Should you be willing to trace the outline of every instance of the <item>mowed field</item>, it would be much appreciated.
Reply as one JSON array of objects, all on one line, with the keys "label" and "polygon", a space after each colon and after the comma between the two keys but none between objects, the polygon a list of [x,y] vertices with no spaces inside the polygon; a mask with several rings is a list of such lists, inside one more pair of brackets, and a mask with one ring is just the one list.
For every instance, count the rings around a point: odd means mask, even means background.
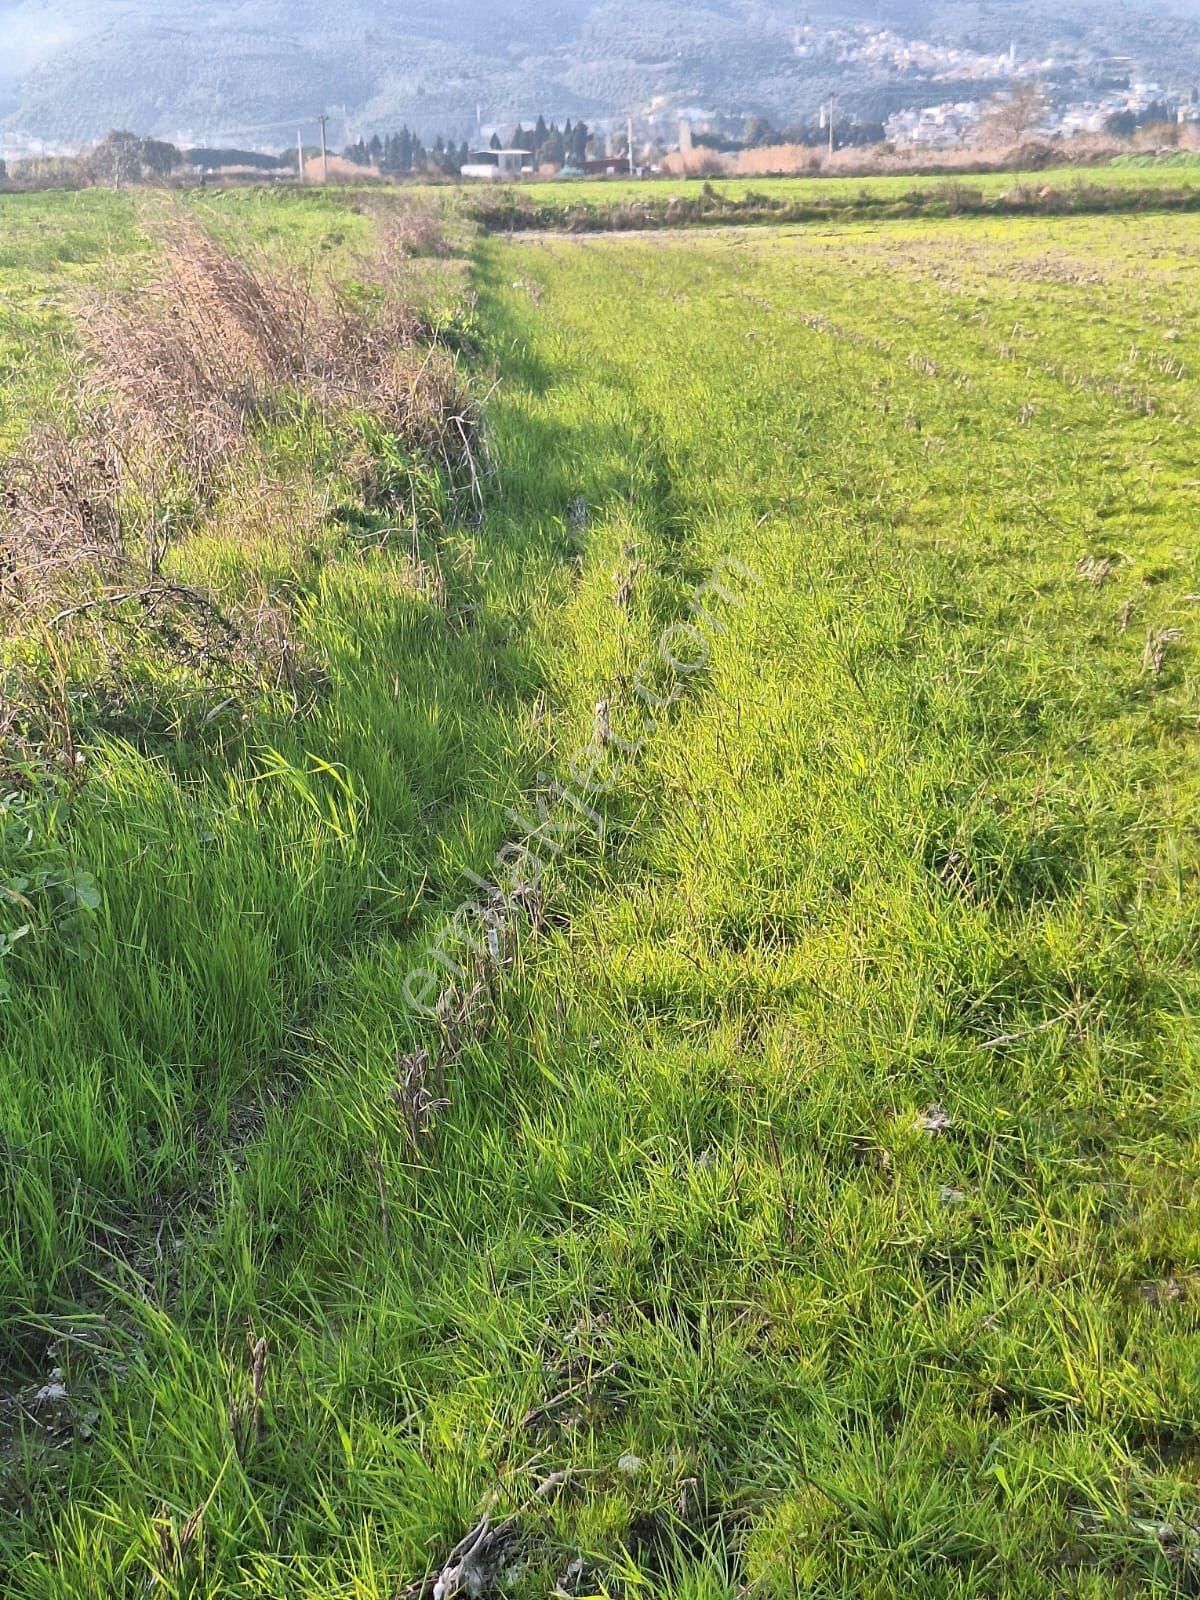
[{"label": "mowed field", "polygon": [[[893,223],[471,244],[470,275],[450,256],[409,258],[402,290],[425,308],[408,377],[448,360],[482,406],[469,463],[361,377],[349,411],[312,378],[289,379],[245,424],[235,477],[191,507],[163,570],[239,617],[286,610],[293,673],[170,655],[171,634],[138,632],[132,666],[80,635],[65,656],[53,614],[5,642],[8,692],[32,697],[6,748],[0,1096],[0,1558],[6,1595],[52,1600],[159,1594],[281,1600],[475,1594],[686,1597],[1178,1595],[1200,1584],[1200,1254],[1197,934],[1200,552],[1196,541],[1200,218],[1143,216]],[[75,300],[87,286],[145,271],[161,245],[121,200],[90,200],[104,248],[43,249],[80,224],[68,201],[40,217],[7,283],[26,322],[6,339],[9,447],[78,363]],[[324,259],[356,304],[381,293],[360,261],[389,222],[323,199],[238,198],[203,219],[222,240],[299,264]]]}]

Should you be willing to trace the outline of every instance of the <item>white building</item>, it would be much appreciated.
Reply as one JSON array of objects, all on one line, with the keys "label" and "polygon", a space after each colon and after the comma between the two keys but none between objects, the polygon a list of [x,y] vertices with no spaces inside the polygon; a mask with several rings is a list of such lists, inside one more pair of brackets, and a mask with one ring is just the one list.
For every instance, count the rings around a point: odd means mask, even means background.
[{"label": "white building", "polygon": [[462,177],[477,178],[492,181],[503,181],[518,178],[525,172],[532,172],[534,163],[532,154],[524,149],[503,148],[484,150],[470,153],[470,161],[461,167]]},{"label": "white building", "polygon": [[887,139],[898,146],[915,146],[937,149],[951,148],[961,143],[973,133],[980,120],[982,106],[974,100],[923,107],[910,108],[890,116],[885,127]]}]

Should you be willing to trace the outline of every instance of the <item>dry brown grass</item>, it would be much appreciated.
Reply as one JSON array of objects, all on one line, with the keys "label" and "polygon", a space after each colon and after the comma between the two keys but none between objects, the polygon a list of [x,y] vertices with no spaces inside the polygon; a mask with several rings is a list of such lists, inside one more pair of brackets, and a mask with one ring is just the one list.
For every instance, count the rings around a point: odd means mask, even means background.
[{"label": "dry brown grass", "polygon": [[139,291],[116,291],[84,301],[78,318],[89,362],[86,379],[92,399],[107,406],[132,444],[172,461],[194,485],[211,482],[219,461],[226,461],[245,438],[249,424],[268,396],[295,378],[309,304],[307,289],[257,273],[198,229],[191,226],[163,240],[160,271]]},{"label": "dry brown grass", "polygon": [[380,259],[385,265],[391,260],[412,257],[445,257],[453,252],[443,213],[437,207],[427,202],[406,198],[404,204],[391,206],[377,221],[377,231],[380,241]]},{"label": "dry brown grass", "polygon": [[822,171],[825,158],[820,150],[810,146],[794,144],[779,144],[740,151],[733,159],[732,171],[739,176],[810,175]]},{"label": "dry brown grass", "polygon": [[831,156],[821,147],[786,144],[749,149],[725,158],[721,171],[740,176],[786,176],[825,175],[849,177],[898,175],[977,174],[1017,166],[1032,170],[1051,165],[1089,165],[1108,160],[1129,146],[1124,142],[1103,134],[1082,134],[1050,144],[1028,139],[1019,148],[990,134],[950,148],[936,150],[898,148],[889,144],[841,148]]},{"label": "dry brown grass", "polygon": [[[256,578],[254,551],[285,539],[310,558],[327,513],[313,484],[302,494],[271,470],[259,439],[263,421],[313,408],[344,441],[364,498],[383,505],[392,488],[360,431],[365,418],[375,437],[396,437],[413,457],[439,465],[462,491],[478,500],[481,476],[478,418],[450,352],[437,345],[407,297],[394,263],[412,247],[407,223],[386,235],[355,293],[247,264],[191,224],[163,238],[156,272],[139,291],[121,290],[87,300],[78,317],[86,358],[73,429],[37,427],[0,468],[0,624],[9,642],[5,700],[11,709],[0,735],[74,752],[70,706],[83,662],[92,680],[87,695],[129,702],[127,662],[148,655],[169,675],[180,672],[197,693],[247,695],[265,687],[283,693],[298,712],[308,701],[315,672],[294,645],[291,603]],[[178,577],[170,557],[176,541],[197,526],[240,549],[240,593],[226,601]]]},{"label": "dry brown grass", "polygon": [[331,284],[318,293],[303,276],[251,268],[193,225],[175,232],[163,244],[161,271],[141,293],[115,293],[89,303],[82,318],[93,398],[106,401],[115,429],[126,437],[126,462],[141,452],[143,477],[151,460],[159,476],[181,477],[194,499],[206,504],[227,477],[230,462],[250,443],[262,415],[302,399],[314,402],[334,420],[347,415],[367,416],[417,454],[441,464],[454,480],[478,488],[478,421],[451,354],[433,341],[427,323],[403,291],[402,260],[417,247],[445,246],[437,217],[408,207],[381,222],[379,252],[363,269],[355,294]]},{"label": "dry brown grass", "polygon": [[304,165],[305,182],[315,184],[346,185],[359,186],[365,183],[387,182],[386,176],[377,167],[369,165],[359,165],[348,161],[343,157],[331,153],[324,159],[319,155],[306,158]]},{"label": "dry brown grass", "polygon": [[73,437],[51,424],[34,429],[18,452],[6,464],[0,483],[0,612],[21,611],[48,593],[86,592],[98,581],[118,581],[128,565],[119,499],[122,474],[121,454],[114,440],[100,422],[84,437]]},{"label": "dry brown grass", "polygon": [[706,148],[695,148],[688,152],[677,151],[668,153],[662,160],[662,170],[673,177],[715,177],[728,175],[734,168],[734,158]]}]

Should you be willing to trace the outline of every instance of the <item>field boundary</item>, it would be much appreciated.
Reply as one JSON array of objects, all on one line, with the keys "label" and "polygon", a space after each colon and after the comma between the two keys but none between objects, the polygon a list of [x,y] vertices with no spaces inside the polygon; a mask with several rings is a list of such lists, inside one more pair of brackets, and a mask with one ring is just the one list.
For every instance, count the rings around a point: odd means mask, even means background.
[{"label": "field boundary", "polygon": [[1020,186],[997,196],[956,181],[900,198],[877,197],[867,192],[849,199],[823,201],[782,199],[754,192],[740,198],[728,198],[709,184],[695,199],[674,195],[608,204],[537,202],[513,190],[480,197],[464,206],[467,216],[487,232],[512,236],[550,232],[607,233],[746,225],[782,225],[981,217],[988,219],[1165,212],[1186,213],[1200,210],[1200,188],[1123,187],[1077,184],[1065,188]]}]

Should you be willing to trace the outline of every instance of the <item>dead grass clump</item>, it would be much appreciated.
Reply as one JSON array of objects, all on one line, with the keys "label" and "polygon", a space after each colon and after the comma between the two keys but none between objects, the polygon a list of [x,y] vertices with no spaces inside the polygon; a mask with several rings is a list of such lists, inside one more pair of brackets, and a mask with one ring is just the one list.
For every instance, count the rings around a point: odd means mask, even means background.
[{"label": "dead grass clump", "polygon": [[209,504],[227,480],[229,464],[250,443],[255,423],[291,401],[313,400],[335,423],[349,412],[370,418],[410,450],[478,486],[478,421],[449,352],[435,344],[427,321],[400,288],[399,259],[417,236],[431,245],[435,214],[411,207],[383,220],[380,254],[364,266],[363,283],[315,294],[310,281],[250,267],[192,224],[163,242],[163,268],[143,292],[112,294],[87,304],[82,320],[90,359],[89,390],[109,404],[115,428],[126,436],[126,457],[140,456],[138,474],[185,484],[199,504]]},{"label": "dead grass clump", "polygon": [[478,419],[449,352],[435,343],[426,318],[403,292],[402,257],[412,252],[416,237],[431,249],[440,219],[417,206],[390,213],[380,224],[381,247],[353,289],[333,285],[318,295],[306,280],[253,269],[192,226],[165,243],[165,269],[144,298],[118,297],[93,310],[91,323],[96,387],[118,393],[140,436],[155,442],[161,455],[174,456],[203,497],[265,413],[289,400],[312,399],[335,422],[348,412],[369,418],[415,454],[437,463],[475,492],[479,482]]},{"label": "dead grass clump", "polygon": [[1168,652],[1171,646],[1184,638],[1183,629],[1169,627],[1151,631],[1148,635],[1143,654],[1143,667],[1157,678],[1162,676]]},{"label": "dead grass clump", "polygon": [[390,258],[445,257],[452,253],[452,246],[441,210],[411,200],[401,207],[392,209],[377,222],[381,259],[386,263]]},{"label": "dead grass clump", "polygon": [[91,394],[111,407],[115,423],[135,446],[181,471],[200,490],[220,479],[220,467],[244,444],[250,424],[279,389],[295,381],[300,366],[309,309],[307,289],[252,270],[200,230],[191,226],[163,241],[161,270],[142,291],[115,292],[84,302],[79,317],[89,359],[87,383]]},{"label": "dead grass clump", "polygon": [[[84,765],[79,743],[99,727],[137,740],[148,732],[179,733],[203,720],[219,702],[213,686],[219,681],[223,702],[230,705],[228,662],[237,646],[237,635],[231,624],[201,592],[168,583],[98,594],[45,620],[36,616],[26,633],[9,642],[0,676],[0,767],[14,774],[31,765],[52,767],[74,774]],[[149,679],[148,667],[158,656],[164,663],[156,683]]]},{"label": "dead grass clump", "polygon": [[188,339],[198,363],[221,385],[236,384],[242,376],[264,374],[276,382],[284,381],[295,367],[308,309],[309,294],[300,284],[257,272],[199,229],[189,228],[164,242],[165,277],[172,308],[183,317]]},{"label": "dead grass clump", "polygon": [[308,183],[334,185],[361,186],[368,183],[382,183],[387,181],[386,175],[377,167],[369,165],[363,166],[351,162],[340,156],[329,154],[324,158],[319,155],[307,158],[304,163],[304,181]]},{"label": "dead grass clump", "polygon": [[252,1447],[262,1436],[265,1428],[265,1396],[269,1343],[265,1335],[257,1338],[251,1333],[247,1335],[246,1374],[233,1376],[227,1409],[229,1430],[238,1459],[244,1460]]},{"label": "dead grass clump", "polygon": [[[381,253],[372,280],[317,295],[302,276],[255,270],[190,223],[163,241],[160,268],[142,292],[118,291],[90,300],[80,312],[87,362],[73,433],[50,427],[35,432],[0,471],[0,622],[6,636],[4,698],[13,709],[0,733],[9,747],[74,760],[77,727],[105,726],[134,739],[157,731],[176,738],[244,720],[249,703],[266,692],[297,713],[309,704],[319,675],[295,644],[293,588],[278,576],[322,559],[324,520],[314,485],[308,497],[273,480],[263,424],[318,417],[351,459],[366,458],[358,495],[371,508],[410,508],[416,522],[459,490],[480,503],[483,454],[478,416],[450,352],[436,343]],[[208,581],[229,564],[215,544],[181,569],[166,559],[181,532],[240,549],[233,588]]]},{"label": "dead grass clump", "polygon": [[397,265],[409,262],[416,258],[447,257],[462,251],[448,223],[447,214],[438,199],[393,190],[357,196],[352,210],[371,219],[377,243],[368,274],[372,279],[391,274]]},{"label": "dead grass clump", "polygon": [[[102,728],[140,744],[161,739],[218,741],[241,734],[251,705],[266,699],[283,715],[301,715],[311,706],[322,682],[320,665],[297,639],[293,588],[245,566],[235,592],[227,601],[204,581],[186,582],[166,574],[156,556],[166,541],[149,542],[124,513],[121,484],[83,454],[84,440],[40,435],[7,464],[0,525],[6,564],[0,590],[0,630],[5,642],[0,671],[0,764],[15,774],[34,762],[77,771],[79,745]],[[275,521],[287,506],[298,514],[291,537],[303,562],[316,525],[298,521],[299,499],[266,489],[246,529],[231,527],[230,538],[280,537]],[[58,473],[49,473],[42,449],[57,453]],[[55,497],[39,498],[42,485],[54,487]]]},{"label": "dead grass clump", "polygon": [[92,594],[98,585],[119,580],[129,568],[121,509],[122,457],[114,437],[99,422],[80,435],[72,435],[51,424],[35,429],[0,469],[0,617],[9,625],[20,615],[50,599],[57,605]]},{"label": "dead grass clump", "polygon": [[338,387],[361,397],[362,392],[386,360],[399,351],[413,350],[428,343],[428,329],[419,311],[383,283],[370,283],[353,294],[344,290],[335,291],[324,304],[312,306],[302,367],[303,377],[323,388],[325,399],[336,402]]},{"label": "dead grass clump", "polygon": [[160,581],[125,589],[112,588],[46,619],[36,618],[26,635],[11,646],[0,680],[0,749],[7,763],[18,766],[36,760],[75,770],[79,745],[103,728],[140,745],[160,739],[171,741],[236,736],[244,725],[250,703],[272,694],[281,709],[296,714],[310,704],[319,680],[295,645],[293,619],[287,606],[265,603],[230,614],[201,588]]},{"label": "dead grass clump", "polygon": [[[326,416],[351,430],[343,463],[366,504],[382,509],[410,510],[414,495],[425,505],[441,497],[418,491],[418,482],[432,467],[441,471],[444,489],[453,497],[465,498],[476,513],[481,509],[483,486],[489,468],[480,410],[461,377],[454,355],[443,347],[420,342],[404,308],[372,317],[345,306],[327,314],[321,333],[319,360],[314,358],[307,382]],[[361,429],[376,442],[364,447]],[[403,473],[395,471],[398,459],[406,463]]]}]

